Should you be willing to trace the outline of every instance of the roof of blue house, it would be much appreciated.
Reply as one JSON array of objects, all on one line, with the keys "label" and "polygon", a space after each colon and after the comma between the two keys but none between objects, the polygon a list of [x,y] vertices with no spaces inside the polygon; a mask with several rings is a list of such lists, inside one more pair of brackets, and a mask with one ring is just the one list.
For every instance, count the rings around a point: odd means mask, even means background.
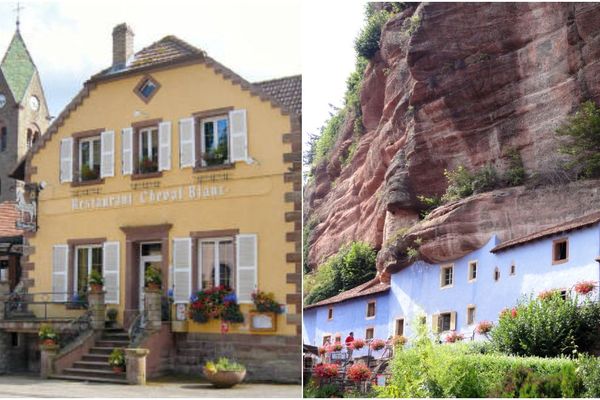
[{"label": "roof of blue house", "polygon": [[505,250],[509,248],[522,245],[533,241],[538,240],[554,235],[568,232],[573,230],[587,227],[596,224],[600,222],[600,212],[596,212],[588,215],[571,220],[568,222],[553,226],[518,238],[506,241],[495,247],[490,251],[494,253]]},{"label": "roof of blue house", "polygon": [[379,278],[375,278],[356,287],[340,293],[337,295],[313,304],[305,306],[304,309],[309,309],[330,304],[334,304],[353,299],[370,295],[377,294],[389,291],[391,285],[388,283],[381,283]]}]

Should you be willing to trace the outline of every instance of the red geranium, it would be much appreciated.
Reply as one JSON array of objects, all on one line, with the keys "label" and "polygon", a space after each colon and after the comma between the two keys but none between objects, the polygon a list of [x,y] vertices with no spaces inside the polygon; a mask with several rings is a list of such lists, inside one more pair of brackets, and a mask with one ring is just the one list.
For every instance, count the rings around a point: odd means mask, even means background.
[{"label": "red geranium", "polygon": [[583,282],[578,282],[574,287],[575,292],[582,295],[586,295],[594,290],[596,286],[596,283],[592,281],[581,281]]},{"label": "red geranium", "polygon": [[334,352],[342,351],[343,347],[341,343],[335,343],[328,346],[327,350],[329,353]]},{"label": "red geranium", "polygon": [[320,356],[324,355],[327,351],[325,347],[319,347],[318,349],[318,353]]},{"label": "red geranium", "polygon": [[479,334],[486,334],[490,332],[493,326],[492,322],[488,321],[482,321],[478,323],[476,327],[476,332]]},{"label": "red geranium", "polygon": [[349,367],[347,371],[347,375],[349,379],[355,382],[360,382],[368,380],[371,376],[371,372],[367,366],[361,363],[353,365]]},{"label": "red geranium", "polygon": [[360,339],[356,339],[350,343],[348,347],[349,347],[353,349],[358,350],[362,349],[365,345],[365,344],[364,340]]},{"label": "red geranium", "polygon": [[539,293],[538,296],[539,299],[544,300],[550,299],[558,291],[555,289],[551,289],[549,290],[545,290]]},{"label": "red geranium", "polygon": [[336,364],[318,364],[314,369],[314,375],[320,378],[332,378],[338,375],[339,369],[338,365]]},{"label": "red geranium", "polygon": [[517,310],[516,308],[512,308],[511,311],[511,316],[512,318],[516,318],[517,316]]},{"label": "red geranium", "polygon": [[447,343],[455,343],[455,342],[464,340],[464,335],[461,333],[457,333],[456,331],[452,331],[445,337],[444,341]]},{"label": "red geranium", "polygon": [[370,346],[373,351],[377,351],[382,349],[386,346],[386,342],[384,340],[378,339],[373,339],[370,345]]}]

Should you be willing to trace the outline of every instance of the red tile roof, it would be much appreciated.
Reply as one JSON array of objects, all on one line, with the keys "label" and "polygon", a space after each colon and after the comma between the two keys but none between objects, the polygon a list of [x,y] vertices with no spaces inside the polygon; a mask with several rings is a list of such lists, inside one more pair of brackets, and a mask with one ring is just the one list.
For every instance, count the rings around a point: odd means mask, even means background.
[{"label": "red tile roof", "polygon": [[391,285],[388,283],[381,283],[378,277],[374,279],[358,286],[338,294],[339,295],[334,296],[316,303],[305,306],[304,309],[309,309],[330,304],[340,303],[352,299],[385,292],[389,290]]},{"label": "red tile roof", "polygon": [[259,88],[292,111],[301,116],[302,108],[302,79],[301,75],[292,76],[253,83]]},{"label": "red tile roof", "polygon": [[19,219],[20,215],[19,211],[18,211],[14,202],[5,202],[0,204],[0,237],[8,237],[19,236],[23,234],[23,230],[16,229],[15,224],[18,219]]},{"label": "red tile roof", "polygon": [[537,240],[550,236],[568,232],[577,229],[579,229],[596,224],[600,222],[600,212],[596,212],[591,214],[571,220],[567,222],[529,234],[518,238],[507,241],[493,248],[490,252],[494,253]]}]

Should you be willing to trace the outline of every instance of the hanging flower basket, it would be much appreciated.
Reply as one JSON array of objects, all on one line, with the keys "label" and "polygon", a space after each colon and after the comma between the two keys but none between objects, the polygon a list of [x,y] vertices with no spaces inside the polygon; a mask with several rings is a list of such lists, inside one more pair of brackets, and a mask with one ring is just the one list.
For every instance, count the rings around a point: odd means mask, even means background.
[{"label": "hanging flower basket", "polygon": [[476,327],[476,333],[485,335],[486,334],[490,332],[493,326],[492,322],[488,321],[482,321],[478,323]]},{"label": "hanging flower basket", "polygon": [[373,351],[378,351],[383,349],[386,345],[385,341],[380,339],[373,339],[370,345],[370,346]]},{"label": "hanging flower basket", "polygon": [[350,348],[355,350],[359,350],[363,348],[365,345],[365,341],[362,339],[355,339],[355,340],[351,342],[349,346],[351,346]]},{"label": "hanging flower basket", "polygon": [[347,378],[356,383],[368,380],[371,376],[371,372],[367,366],[361,363],[357,363],[349,367],[347,371]]},{"label": "hanging flower basket", "polygon": [[582,295],[586,295],[593,291],[596,287],[596,283],[592,281],[584,281],[577,283],[574,287],[575,292]]},{"label": "hanging flower basket", "polygon": [[460,341],[461,341],[464,339],[464,335],[461,333],[457,333],[456,331],[452,331],[445,337],[444,341],[447,343],[454,343]]}]

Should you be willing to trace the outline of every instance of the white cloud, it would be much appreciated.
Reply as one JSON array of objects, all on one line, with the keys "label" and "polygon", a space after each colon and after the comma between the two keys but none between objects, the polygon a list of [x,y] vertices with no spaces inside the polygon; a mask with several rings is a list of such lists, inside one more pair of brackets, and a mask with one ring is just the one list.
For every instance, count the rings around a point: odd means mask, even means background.
[{"label": "white cloud", "polygon": [[[21,31],[30,52],[40,72],[52,114],[56,116],[91,75],[110,65],[112,58],[112,28],[118,24],[126,21],[134,30],[136,51],[167,35],[175,35],[195,46],[203,49],[210,55],[250,81],[256,81],[301,73],[301,2],[293,0],[211,1],[173,0],[166,1],[120,0],[26,0],[21,2],[24,9],[21,13]],[[0,53],[4,53],[14,32],[16,1],[0,0]]]}]

